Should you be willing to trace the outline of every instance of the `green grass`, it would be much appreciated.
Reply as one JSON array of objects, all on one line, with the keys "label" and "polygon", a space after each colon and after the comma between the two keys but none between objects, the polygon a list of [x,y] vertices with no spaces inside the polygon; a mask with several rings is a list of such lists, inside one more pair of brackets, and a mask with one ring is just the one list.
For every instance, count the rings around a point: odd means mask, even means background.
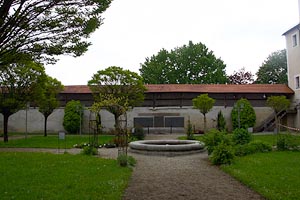
[{"label": "green grass", "polygon": [[118,165],[116,160],[107,159],[103,159],[96,157],[80,155],[74,155],[64,154],[60,155],[40,153],[8,153],[0,152],[0,169],[1,173],[0,180],[1,185],[0,190],[0,199],[6,200],[11,199],[20,199],[25,200],[42,199],[46,200],[63,199],[81,200],[88,199],[116,200],[120,199],[127,185],[132,170],[128,168],[123,168]]},{"label": "green grass", "polygon": [[[59,148],[57,147],[64,148],[72,148],[74,144],[88,143],[89,141],[89,136],[83,135],[82,136],[78,135],[66,135],[65,140],[59,140],[57,135],[50,135],[46,137],[42,136],[32,136],[27,138],[27,139],[23,138],[14,140],[9,140],[8,144],[3,142],[4,141],[0,141],[0,148],[3,147],[10,147],[29,148]],[[108,135],[103,135],[99,136],[99,144],[107,143],[108,142],[114,138],[114,136]]]},{"label": "green grass", "polygon": [[269,153],[265,153],[255,154],[243,157],[237,158],[233,164],[228,166],[222,166],[221,168],[226,172],[230,174],[239,180],[243,183],[261,194],[268,199],[288,199],[300,199],[300,192],[299,188],[300,182],[300,152],[271,152]]}]

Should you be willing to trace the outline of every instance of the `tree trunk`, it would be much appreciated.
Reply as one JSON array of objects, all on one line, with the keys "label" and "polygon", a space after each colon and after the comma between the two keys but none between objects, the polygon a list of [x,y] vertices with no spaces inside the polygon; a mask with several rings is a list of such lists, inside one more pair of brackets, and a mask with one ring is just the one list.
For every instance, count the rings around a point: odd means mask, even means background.
[{"label": "tree trunk", "polygon": [[4,142],[8,142],[8,120],[10,115],[6,114],[3,114],[4,118],[4,122],[3,120],[4,124]]},{"label": "tree trunk", "polygon": [[204,113],[204,133],[206,133],[206,115]]},{"label": "tree trunk", "polygon": [[47,120],[48,116],[46,114],[44,117],[44,135],[46,138],[47,134]]}]

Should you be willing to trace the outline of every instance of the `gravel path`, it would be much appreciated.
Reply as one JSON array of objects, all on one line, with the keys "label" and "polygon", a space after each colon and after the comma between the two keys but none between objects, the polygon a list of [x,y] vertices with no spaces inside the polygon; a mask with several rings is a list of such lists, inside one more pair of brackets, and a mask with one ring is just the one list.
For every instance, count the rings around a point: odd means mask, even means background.
[{"label": "gravel path", "polygon": [[[175,200],[203,200],[207,199],[216,200],[232,200],[236,199],[241,200],[250,200],[263,199],[260,195],[240,183],[225,173],[221,171],[218,167],[210,165],[208,161],[208,157],[206,152],[202,153],[185,156],[166,157],[162,156],[153,156],[130,153],[137,161],[137,165],[134,169],[129,185],[124,194],[123,200]],[[176,138],[179,136],[169,135],[169,137],[163,136],[148,136],[147,139],[165,139]]]}]

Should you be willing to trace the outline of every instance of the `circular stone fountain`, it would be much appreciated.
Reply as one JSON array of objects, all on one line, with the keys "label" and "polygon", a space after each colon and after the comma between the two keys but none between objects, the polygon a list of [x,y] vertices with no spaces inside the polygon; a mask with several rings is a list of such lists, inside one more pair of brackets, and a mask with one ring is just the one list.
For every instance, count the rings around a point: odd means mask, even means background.
[{"label": "circular stone fountain", "polygon": [[197,153],[204,151],[204,143],[198,142],[200,141],[190,140],[145,140],[141,141],[136,141],[132,142],[129,144],[130,150],[131,152],[144,154],[151,155],[163,155],[167,156],[184,155],[190,154]]}]

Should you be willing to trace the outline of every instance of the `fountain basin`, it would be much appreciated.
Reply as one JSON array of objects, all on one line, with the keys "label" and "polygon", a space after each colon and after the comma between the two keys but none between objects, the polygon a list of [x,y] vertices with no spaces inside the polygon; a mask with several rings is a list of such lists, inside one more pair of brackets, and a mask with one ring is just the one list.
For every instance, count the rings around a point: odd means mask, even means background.
[{"label": "fountain basin", "polygon": [[204,151],[204,143],[198,141],[192,140],[144,140],[142,141],[136,141],[129,143],[130,150],[131,152],[144,154],[151,155],[164,155],[168,156],[183,155],[198,153]]}]

